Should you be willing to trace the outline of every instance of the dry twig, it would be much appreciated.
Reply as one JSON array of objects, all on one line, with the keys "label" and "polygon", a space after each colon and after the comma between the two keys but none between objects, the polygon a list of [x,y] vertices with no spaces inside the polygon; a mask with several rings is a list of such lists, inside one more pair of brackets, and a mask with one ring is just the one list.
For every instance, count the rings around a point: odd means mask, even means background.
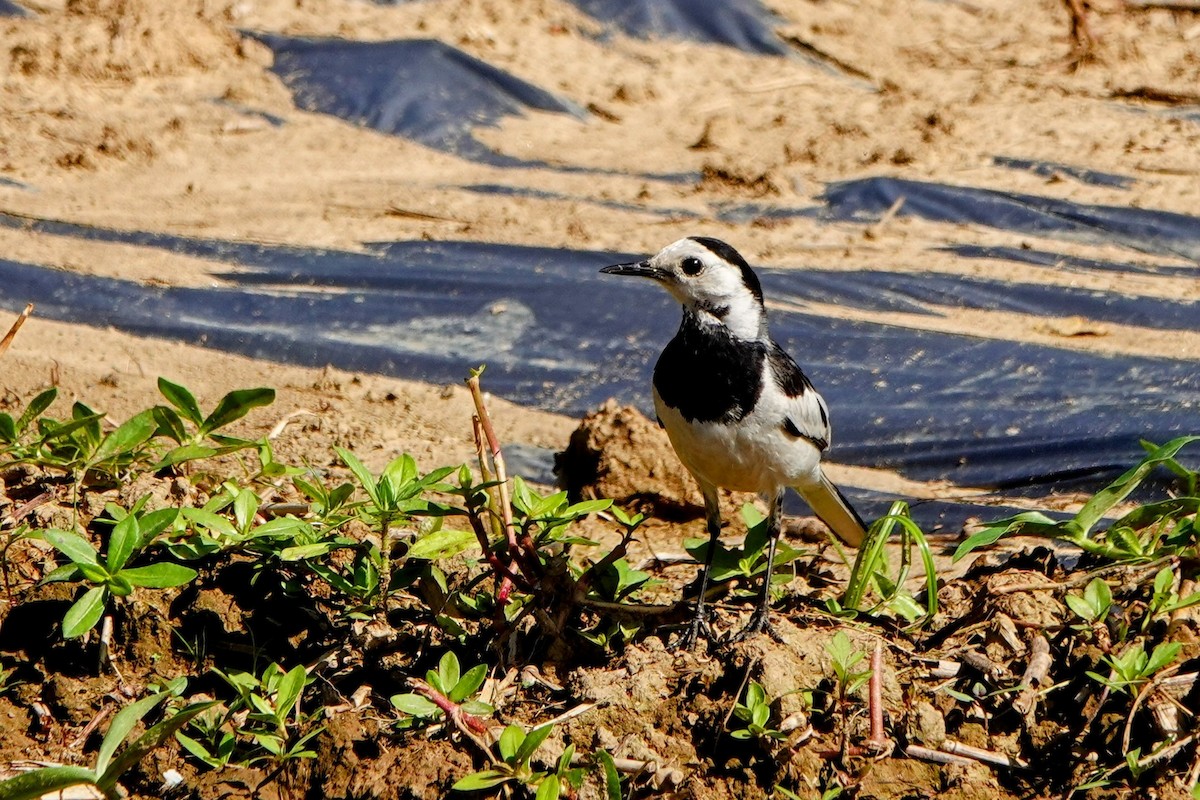
[{"label": "dry twig", "polygon": [[0,357],[6,352],[11,343],[26,320],[31,314],[34,308],[34,304],[28,303],[22,312],[14,322],[5,336],[0,341]]}]

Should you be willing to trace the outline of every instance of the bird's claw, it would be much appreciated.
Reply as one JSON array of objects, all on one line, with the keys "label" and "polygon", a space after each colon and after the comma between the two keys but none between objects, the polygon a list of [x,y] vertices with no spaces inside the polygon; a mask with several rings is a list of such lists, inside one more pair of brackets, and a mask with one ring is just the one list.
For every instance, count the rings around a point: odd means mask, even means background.
[{"label": "bird's claw", "polygon": [[750,619],[744,627],[729,638],[728,644],[735,644],[745,640],[758,633],[765,633],[776,641],[782,643],[782,638],[770,621],[768,611],[764,609],[758,609],[752,615]]},{"label": "bird's claw", "polygon": [[702,633],[704,638],[711,641],[713,637],[711,626],[703,613],[695,615],[689,624],[687,629],[684,633],[679,642],[679,647],[685,651],[689,651],[693,650]]}]

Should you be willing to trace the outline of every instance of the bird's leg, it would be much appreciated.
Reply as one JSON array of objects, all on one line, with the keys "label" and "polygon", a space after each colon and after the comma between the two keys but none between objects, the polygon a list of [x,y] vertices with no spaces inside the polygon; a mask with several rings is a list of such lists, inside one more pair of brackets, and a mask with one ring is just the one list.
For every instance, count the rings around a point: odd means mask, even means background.
[{"label": "bird's leg", "polygon": [[701,632],[707,637],[711,639],[711,630],[708,623],[705,605],[705,598],[708,587],[709,577],[721,531],[721,525],[719,501],[716,489],[701,486],[705,502],[707,528],[709,535],[709,545],[706,553],[705,562],[700,573],[700,584],[694,616],[681,642],[681,646],[687,651],[693,648]]},{"label": "bird's leg", "polygon": [[781,530],[783,499],[783,490],[778,490],[771,499],[767,523],[768,527],[767,564],[758,606],[745,626],[732,638],[731,642],[740,641],[755,633],[764,632],[774,635],[769,619],[771,594],[771,580],[777,543]]}]

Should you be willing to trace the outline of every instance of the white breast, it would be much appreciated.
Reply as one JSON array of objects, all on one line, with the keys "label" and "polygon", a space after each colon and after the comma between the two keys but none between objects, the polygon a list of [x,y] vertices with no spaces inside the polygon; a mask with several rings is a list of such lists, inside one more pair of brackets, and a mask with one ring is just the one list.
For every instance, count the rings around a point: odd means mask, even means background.
[{"label": "white breast", "polygon": [[654,394],[655,408],[682,463],[700,483],[734,490],[770,493],[781,487],[815,485],[821,481],[820,450],[808,440],[787,434],[783,426],[792,402],[769,381],[753,411],[737,423],[689,423],[674,409],[666,406],[656,390]]}]

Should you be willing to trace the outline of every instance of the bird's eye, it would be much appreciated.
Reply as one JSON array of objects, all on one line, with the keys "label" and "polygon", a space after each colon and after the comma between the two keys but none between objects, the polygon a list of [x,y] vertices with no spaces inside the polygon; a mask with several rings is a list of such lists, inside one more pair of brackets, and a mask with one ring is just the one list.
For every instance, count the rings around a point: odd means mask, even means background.
[{"label": "bird's eye", "polygon": [[681,269],[686,275],[693,276],[699,274],[703,268],[703,263],[698,257],[685,257],[681,263]]}]

